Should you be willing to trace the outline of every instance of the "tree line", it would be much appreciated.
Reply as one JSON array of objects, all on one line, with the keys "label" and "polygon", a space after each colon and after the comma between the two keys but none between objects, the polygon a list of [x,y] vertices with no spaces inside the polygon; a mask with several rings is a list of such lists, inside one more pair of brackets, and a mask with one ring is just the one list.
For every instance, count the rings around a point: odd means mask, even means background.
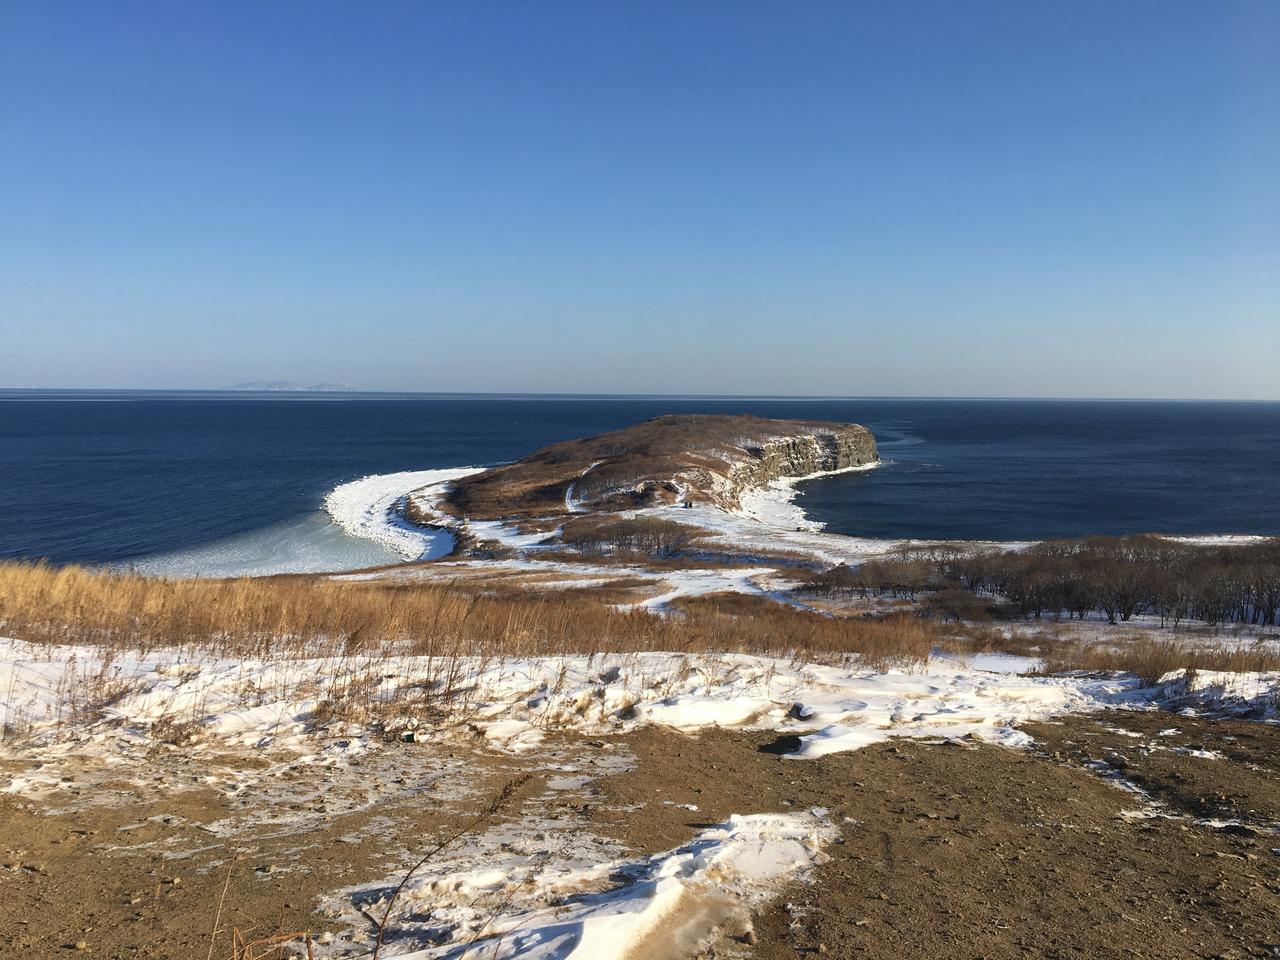
[{"label": "tree line", "polygon": [[906,549],[893,556],[869,561],[856,568],[841,565],[818,575],[813,584],[818,593],[852,593],[920,599],[935,609],[962,619],[964,610],[980,610],[975,598],[995,598],[1024,616],[1066,615],[1082,620],[1094,613],[1105,617],[1109,623],[1126,622],[1141,614],[1158,615],[1164,624],[1192,620],[1213,624],[1236,623],[1275,626],[1280,615],[1280,537],[1242,544],[1200,545],[1147,535],[1048,540],[1019,551],[969,551],[951,547]]}]

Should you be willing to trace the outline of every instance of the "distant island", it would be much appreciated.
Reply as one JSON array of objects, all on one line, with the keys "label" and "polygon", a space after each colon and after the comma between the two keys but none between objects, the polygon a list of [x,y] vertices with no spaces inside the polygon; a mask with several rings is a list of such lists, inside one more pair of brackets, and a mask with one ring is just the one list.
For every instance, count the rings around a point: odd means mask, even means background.
[{"label": "distant island", "polygon": [[220,387],[224,391],[263,392],[353,392],[354,388],[346,383],[322,383],[306,385],[290,381],[253,381]]}]

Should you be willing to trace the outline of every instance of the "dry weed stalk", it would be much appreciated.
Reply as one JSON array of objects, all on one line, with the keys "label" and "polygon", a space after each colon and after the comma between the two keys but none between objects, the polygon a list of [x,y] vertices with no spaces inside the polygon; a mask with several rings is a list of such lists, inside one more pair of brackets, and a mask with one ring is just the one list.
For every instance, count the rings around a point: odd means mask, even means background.
[{"label": "dry weed stalk", "polygon": [[522,774],[503,785],[490,802],[476,816],[432,847],[427,853],[408,870],[392,893],[380,920],[371,960],[378,960],[385,936],[388,921],[398,899],[411,878],[433,858],[462,837],[470,833],[499,813],[531,778],[531,774]]},{"label": "dry weed stalk", "polygon": [[[252,940],[246,940],[244,934],[237,928],[233,928],[232,943],[232,960],[264,960],[274,954],[283,958],[287,947],[301,940],[305,944],[307,960],[314,960],[313,942],[309,931],[283,932]],[[263,947],[268,948],[259,953],[253,952]]]}]

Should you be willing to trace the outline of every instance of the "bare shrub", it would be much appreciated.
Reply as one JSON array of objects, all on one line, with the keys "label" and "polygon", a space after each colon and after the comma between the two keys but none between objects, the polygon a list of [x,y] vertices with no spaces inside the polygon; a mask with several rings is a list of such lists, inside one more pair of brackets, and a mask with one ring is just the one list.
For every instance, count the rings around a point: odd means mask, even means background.
[{"label": "bare shrub", "polygon": [[997,610],[993,600],[956,588],[949,588],[927,595],[922,602],[923,608],[930,614],[944,621],[965,622],[978,622],[989,621]]},{"label": "bare shrub", "polygon": [[815,579],[813,589],[819,592],[858,592],[914,599],[917,595],[962,589],[975,594],[1002,597],[1023,615],[1040,618],[1045,615],[1083,619],[1094,613],[1112,623],[1127,623],[1140,614],[1156,615],[1167,625],[1194,619],[1211,625],[1234,623],[1265,627],[1280,626],[1280,537],[1244,544],[1201,545],[1147,535],[1141,536],[1049,540],[1020,551],[985,551],[962,553],[949,548],[899,551],[898,555],[869,561],[856,570],[838,566]]},{"label": "bare shrub", "polygon": [[653,518],[637,518],[597,523],[582,524],[565,530],[561,540],[584,555],[609,555],[626,554],[662,558],[674,556],[688,547],[694,537],[694,531],[685,524]]},{"label": "bare shrub", "polygon": [[186,746],[198,742],[200,730],[200,724],[194,719],[189,718],[185,719],[170,715],[163,715],[150,726],[149,735],[153,742],[177,746]]}]

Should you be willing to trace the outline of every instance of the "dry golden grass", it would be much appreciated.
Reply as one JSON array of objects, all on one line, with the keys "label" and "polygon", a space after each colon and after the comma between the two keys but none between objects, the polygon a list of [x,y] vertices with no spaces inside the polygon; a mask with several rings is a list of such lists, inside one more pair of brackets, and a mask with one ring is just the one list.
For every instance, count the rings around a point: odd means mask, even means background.
[{"label": "dry golden grass", "polygon": [[1238,672],[1280,671],[1280,655],[1275,646],[1262,643],[1239,645],[1197,643],[1187,638],[1163,638],[1134,634],[1104,639],[1082,639],[1050,624],[1034,631],[1001,628],[988,624],[957,624],[939,645],[942,649],[958,653],[1000,652],[1041,658],[1042,666],[1038,672],[1048,674],[1077,671],[1132,673],[1150,684],[1169,672],[1180,669]]},{"label": "dry golden grass", "polygon": [[962,623],[947,626],[947,636],[940,643],[941,648],[950,652],[962,654],[989,653],[995,652],[1028,656],[1037,656],[1056,649],[1063,643],[1062,632],[1049,625],[1035,631],[1015,629],[1004,629],[988,623]]},{"label": "dry golden grass", "polygon": [[827,647],[820,639],[833,631],[856,639],[856,651],[870,666],[879,667],[902,661],[924,662],[943,636],[937,624],[908,614],[896,614],[874,618],[833,617],[816,612],[783,606],[763,596],[736,592],[722,592],[677,598],[670,607],[695,623],[703,617],[729,617],[738,622],[760,621],[811,640],[795,649],[818,653],[831,648],[841,653],[849,649],[843,646]]},{"label": "dry golden grass", "polygon": [[1178,669],[1199,671],[1260,672],[1280,671],[1280,655],[1274,647],[1261,645],[1198,647],[1175,641],[1140,637],[1131,637],[1109,642],[1105,645],[1091,645],[1078,642],[1056,643],[1044,653],[1043,673],[1055,673],[1074,670],[1092,671],[1119,671],[1135,674],[1145,682],[1154,683],[1162,676]]},{"label": "dry golden grass", "polygon": [[6,635],[38,643],[77,643],[128,649],[195,647],[241,656],[266,657],[326,651],[350,654],[395,648],[406,653],[442,656],[517,656],[655,651],[862,654],[879,663],[924,661],[937,635],[934,627],[910,617],[876,620],[833,619],[765,601],[756,604],[703,602],[686,605],[668,617],[637,610],[621,610],[595,598],[532,590],[520,597],[486,596],[445,584],[393,584],[300,577],[228,580],[165,580],[72,567],[0,563],[0,629]]}]

